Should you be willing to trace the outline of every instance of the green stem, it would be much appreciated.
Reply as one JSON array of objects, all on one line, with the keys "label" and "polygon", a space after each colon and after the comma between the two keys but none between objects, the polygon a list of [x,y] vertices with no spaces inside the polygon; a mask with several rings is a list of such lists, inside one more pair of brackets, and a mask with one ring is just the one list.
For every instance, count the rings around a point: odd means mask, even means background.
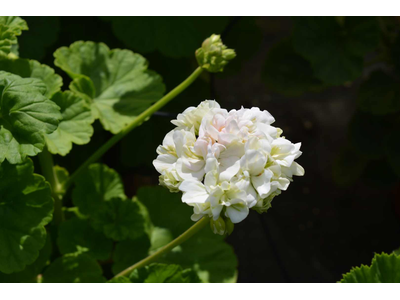
[{"label": "green stem", "polygon": [[51,186],[52,196],[54,200],[54,207],[53,220],[55,223],[57,225],[64,221],[64,214],[62,210],[62,201],[61,190],[62,186],[59,182],[54,169],[53,158],[46,146],[42,152],[38,155],[41,167],[42,173]]},{"label": "green stem", "polygon": [[201,74],[202,68],[198,67],[190,76],[166,95],[157,102],[142,113],[131,123],[119,133],[115,135],[103,145],[90,157],[71,175],[64,185],[64,189],[67,190],[72,183],[79,174],[91,164],[98,160],[98,159],[114,145],[132,130],[136,127],[140,125],[145,121],[153,114],[161,108],[187,88],[190,84],[194,82],[197,77]]},{"label": "green stem", "polygon": [[155,261],[160,257],[174,248],[187,240],[202,229],[205,225],[209,223],[210,219],[205,216],[197,222],[186,231],[178,237],[160,249],[156,252],[126,269],[113,277],[116,278],[122,276],[128,275],[130,273],[134,270],[145,266]]}]

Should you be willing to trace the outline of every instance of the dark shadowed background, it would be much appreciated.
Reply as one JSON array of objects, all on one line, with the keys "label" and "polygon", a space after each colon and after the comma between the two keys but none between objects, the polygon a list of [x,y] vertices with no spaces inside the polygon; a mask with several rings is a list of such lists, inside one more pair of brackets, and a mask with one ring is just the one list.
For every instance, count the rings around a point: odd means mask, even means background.
[{"label": "dark shadowed background", "polygon": [[[282,128],[285,136],[293,142],[302,142],[303,155],[297,160],[305,169],[305,177],[296,178],[288,190],[274,200],[268,213],[261,215],[254,212],[236,227],[227,241],[233,246],[239,261],[239,282],[335,282],[353,266],[370,263],[374,252],[391,252],[400,246],[400,134],[400,40],[397,36],[400,28],[400,19],[393,17],[320,17],[223,17],[185,18],[171,17],[151,18],[129,17],[24,17],[31,29],[20,37],[20,56],[35,59],[55,68],[53,54],[56,49],[79,40],[89,40],[106,43],[110,48],[128,48],[143,55],[150,61],[150,68],[162,75],[168,91],[185,79],[197,66],[193,52],[210,33],[221,33],[225,44],[237,51],[237,58],[220,74],[204,74],[189,88],[140,127],[133,131],[102,158],[103,162],[119,171],[123,177],[128,197],[134,195],[139,187],[158,184],[158,174],[152,166],[156,148],[167,132],[174,127],[169,121],[189,106],[197,105],[205,99],[216,99],[225,109],[256,106],[269,111],[276,119],[275,126]],[[58,164],[68,166],[70,171],[76,168],[105,141],[112,136],[96,122],[91,144],[73,148],[71,156],[54,158]],[[71,80],[64,74],[64,88]]]}]

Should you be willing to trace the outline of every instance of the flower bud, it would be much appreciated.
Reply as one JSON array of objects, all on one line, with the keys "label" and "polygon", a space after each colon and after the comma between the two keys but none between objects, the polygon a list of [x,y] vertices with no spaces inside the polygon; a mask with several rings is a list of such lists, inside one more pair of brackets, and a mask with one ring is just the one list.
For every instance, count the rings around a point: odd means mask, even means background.
[{"label": "flower bud", "polygon": [[227,219],[225,223],[226,225],[226,233],[229,235],[233,232],[234,226],[233,222],[229,219]]},{"label": "flower bud", "polygon": [[233,59],[236,55],[235,51],[232,49],[228,49],[222,42],[220,35],[213,34],[203,42],[202,47],[198,49],[195,53],[199,66],[206,70],[210,72],[222,72],[225,65],[227,65],[229,61]]},{"label": "flower bud", "polygon": [[220,217],[216,220],[215,221],[212,217],[210,221],[210,226],[213,231],[215,234],[224,235],[226,231],[226,228],[224,219],[221,217]]}]

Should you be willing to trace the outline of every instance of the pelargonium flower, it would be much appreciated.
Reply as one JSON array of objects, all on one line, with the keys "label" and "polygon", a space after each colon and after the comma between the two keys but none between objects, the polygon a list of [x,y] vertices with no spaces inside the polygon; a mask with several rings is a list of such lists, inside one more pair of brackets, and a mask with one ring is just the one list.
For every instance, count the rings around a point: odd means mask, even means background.
[{"label": "pelargonium flower", "polygon": [[248,216],[250,208],[261,213],[268,210],[274,197],[287,189],[294,176],[304,176],[304,169],[295,161],[302,153],[300,149],[301,143],[294,144],[282,136],[282,130],[271,125],[275,120],[269,112],[255,107],[248,109],[243,108],[229,111],[222,109],[216,101],[206,100],[196,107],[190,107],[180,114],[171,122],[178,127],[168,133],[157,150],[158,156],[152,163],[160,174],[160,184],[166,187],[172,192],[183,192],[182,201],[193,208],[192,220],[196,221],[205,216],[210,217],[212,227],[215,233],[223,234],[232,230],[233,224],[238,223]]}]

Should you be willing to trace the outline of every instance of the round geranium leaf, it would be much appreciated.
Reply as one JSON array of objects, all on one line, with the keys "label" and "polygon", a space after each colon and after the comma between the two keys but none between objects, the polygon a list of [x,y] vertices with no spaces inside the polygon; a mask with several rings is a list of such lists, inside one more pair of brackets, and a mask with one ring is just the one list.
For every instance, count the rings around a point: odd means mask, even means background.
[{"label": "round geranium leaf", "polygon": [[23,271],[9,274],[5,274],[0,272],[0,283],[33,283],[38,282],[39,277],[38,276],[44,268],[48,262],[50,258],[52,251],[52,246],[51,237],[48,233],[45,245],[40,251],[39,256],[33,263],[27,266]]},{"label": "round geranium leaf", "polygon": [[94,117],[99,119],[105,129],[115,134],[119,132],[137,116],[153,103],[161,98],[165,89],[161,76],[152,71],[148,70],[148,64],[145,58],[131,51],[118,49],[110,50],[104,43],[80,42],[73,43],[70,47],[62,47],[55,52],[55,64],[66,72],[74,81],[70,87],[73,91],[86,95],[91,104]]},{"label": "round geranium leaf", "polygon": [[54,154],[66,155],[71,151],[73,143],[80,145],[87,144],[93,134],[93,129],[92,124],[94,120],[92,116],[91,110],[89,105],[85,99],[69,91],[64,92],[57,92],[51,99],[61,108],[62,120],[56,130],[50,134],[46,134],[46,141],[49,151]]},{"label": "round geranium leaf", "polygon": [[56,92],[60,91],[62,84],[62,79],[60,75],[55,74],[54,70],[48,66],[40,63],[38,61],[26,59],[11,57],[0,53],[0,70],[1,70],[15,74],[24,78],[36,78],[42,80],[46,87],[46,91],[44,95],[50,99]]},{"label": "round geranium leaf", "polygon": [[49,134],[56,130],[60,119],[62,118],[57,105],[46,97],[44,95],[47,89],[45,84],[41,80],[32,78],[24,78],[0,70],[0,89],[1,93],[0,112],[0,163],[7,159],[10,163],[14,164],[23,162],[26,156],[33,156],[42,151],[45,144],[45,134]]},{"label": "round geranium leaf", "polygon": [[76,182],[76,186],[73,192],[73,201],[76,206],[78,206],[81,213],[88,215],[92,214],[97,211],[104,202],[109,201],[114,198],[125,198],[124,188],[119,173],[103,164],[92,164],[78,179]]},{"label": "round geranium leaf", "polygon": [[102,260],[106,260],[110,257],[113,245],[112,240],[108,239],[101,233],[96,231],[90,226],[86,220],[81,220],[77,218],[74,218],[62,223],[59,228],[57,243],[62,254],[73,253],[79,251],[84,252],[95,259]]},{"label": "round geranium leaf", "polygon": [[93,164],[76,180],[76,187],[73,193],[73,202],[78,207],[80,212],[88,216],[89,221],[93,228],[104,233],[107,237],[117,241],[136,238],[149,233],[150,229],[150,223],[146,208],[136,199],[128,199],[124,193],[124,188],[120,177],[116,171],[102,164]]},{"label": "round geranium leaf", "polygon": [[114,263],[112,267],[112,270],[115,275],[132,265],[139,261],[148,256],[149,252],[150,244],[150,240],[147,235],[143,235],[135,239],[131,239],[120,242],[116,245],[115,250],[113,254],[113,259]]},{"label": "round geranium leaf", "polygon": [[400,257],[394,253],[390,254],[383,253],[381,254],[375,254],[371,266],[367,266],[363,265],[362,266],[353,268],[349,273],[344,274],[341,283],[400,283]]},{"label": "round geranium leaf", "polygon": [[58,258],[53,262],[50,265],[43,274],[43,282],[46,283],[102,283],[106,281],[102,274],[102,270],[98,263],[92,258],[88,255],[84,253],[80,252],[70,253]]},{"label": "round geranium leaf", "polygon": [[18,55],[18,51],[15,50],[18,49],[17,36],[21,35],[22,30],[28,30],[27,24],[22,18],[13,16],[0,16],[0,52],[7,54],[11,52]]},{"label": "round geranium leaf", "polygon": [[39,250],[44,246],[46,239],[46,231],[44,226],[52,220],[53,202],[49,185],[42,176],[33,174],[33,165],[32,161],[28,159],[22,164],[14,165],[4,162],[0,165],[0,272],[7,273],[11,273],[20,271],[24,269],[26,265],[32,264],[39,257]]}]

